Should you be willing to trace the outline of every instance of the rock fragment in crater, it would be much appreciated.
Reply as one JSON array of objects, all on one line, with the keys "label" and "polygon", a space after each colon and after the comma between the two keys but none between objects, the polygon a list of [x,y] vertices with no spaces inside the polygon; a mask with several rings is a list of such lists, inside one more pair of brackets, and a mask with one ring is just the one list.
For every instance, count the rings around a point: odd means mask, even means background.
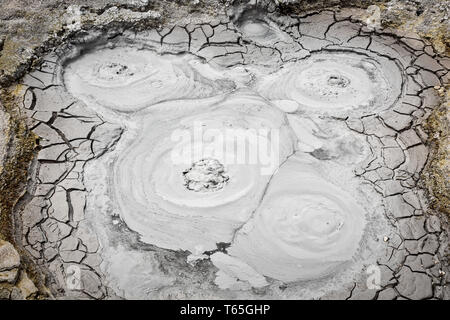
[{"label": "rock fragment in crater", "polygon": [[222,164],[218,160],[214,159],[201,159],[194,163],[193,163],[192,167],[184,171],[183,173],[185,180],[185,185],[187,189],[198,192],[211,191],[211,192],[216,191],[222,189],[229,180],[229,176],[226,172],[226,170]]}]

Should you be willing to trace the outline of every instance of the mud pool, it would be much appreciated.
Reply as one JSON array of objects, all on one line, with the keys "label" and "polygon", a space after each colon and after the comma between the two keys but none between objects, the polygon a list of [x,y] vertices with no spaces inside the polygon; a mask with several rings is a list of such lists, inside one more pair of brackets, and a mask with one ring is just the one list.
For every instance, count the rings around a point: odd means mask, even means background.
[{"label": "mud pool", "polygon": [[[436,103],[435,87],[441,87],[448,79],[449,59],[435,53],[430,45],[413,35],[403,36],[361,24],[353,19],[354,10],[324,10],[297,16],[286,16],[249,7],[231,7],[227,16],[210,23],[179,25],[136,32],[128,29],[109,36],[101,33],[81,34],[50,52],[36,70],[26,75],[22,81],[26,88],[23,105],[34,121],[33,131],[41,138],[31,200],[21,213],[24,247],[51,276],[53,282],[67,297],[161,299],[176,298],[371,299],[426,299],[435,297],[443,266],[439,263],[449,242],[437,216],[426,215],[427,203],[423,190],[417,185],[428,154],[421,122]],[[241,139],[250,150],[265,151],[257,157],[241,159],[239,148],[222,148]],[[376,287],[367,287],[368,270],[376,266],[379,277]],[[74,269],[79,271],[80,287],[68,287],[67,278]]]}]

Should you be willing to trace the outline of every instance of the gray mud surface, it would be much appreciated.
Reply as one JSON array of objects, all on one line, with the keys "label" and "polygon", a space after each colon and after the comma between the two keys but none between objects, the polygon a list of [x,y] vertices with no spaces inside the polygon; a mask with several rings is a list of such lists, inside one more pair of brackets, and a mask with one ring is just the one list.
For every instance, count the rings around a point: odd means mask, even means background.
[{"label": "gray mud surface", "polygon": [[[80,30],[75,17],[70,35],[38,56],[39,60],[19,81],[20,108],[31,130],[39,137],[39,151],[31,166],[28,187],[15,213],[17,224],[16,245],[26,251],[31,260],[46,277],[45,285],[55,298],[138,299],[449,299],[448,217],[430,207],[421,176],[431,153],[424,121],[441,103],[443,88],[448,85],[450,58],[432,43],[414,32],[382,27],[376,13],[355,7],[315,9],[289,15],[275,6],[234,3],[218,14],[145,26],[123,25]],[[253,167],[227,165],[224,160],[192,161],[191,165],[175,167],[165,160],[168,152],[177,148],[169,138],[175,129],[188,128],[199,118],[212,128],[268,127],[281,132],[279,166],[267,176],[260,177]],[[132,20],[145,13],[151,21],[158,18],[157,9],[144,4],[141,12],[121,11],[119,19]],[[0,134],[7,130],[8,115],[0,110]],[[3,268],[0,275],[10,276],[11,267]],[[0,160],[7,150],[0,140]],[[32,295],[22,287],[22,296]]]}]

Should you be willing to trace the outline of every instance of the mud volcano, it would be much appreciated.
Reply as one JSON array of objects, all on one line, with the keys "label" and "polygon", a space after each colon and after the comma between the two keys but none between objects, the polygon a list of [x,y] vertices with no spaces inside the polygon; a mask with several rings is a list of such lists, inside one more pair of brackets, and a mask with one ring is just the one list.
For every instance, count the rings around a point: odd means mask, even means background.
[{"label": "mud volcano", "polygon": [[419,299],[442,298],[445,282],[447,234],[439,216],[427,213],[428,199],[418,183],[429,154],[422,122],[438,101],[435,91],[448,81],[449,58],[434,52],[431,45],[414,34],[406,35],[365,24],[354,18],[364,9],[330,9],[286,15],[262,6],[236,4],[227,8],[227,15],[208,20],[136,30],[78,32],[43,57],[43,63],[23,78],[24,93],[23,108],[33,120],[33,130],[41,139],[29,200],[18,213],[22,230],[21,243],[50,279],[49,285],[56,297],[165,299],[169,298],[382,299]]}]

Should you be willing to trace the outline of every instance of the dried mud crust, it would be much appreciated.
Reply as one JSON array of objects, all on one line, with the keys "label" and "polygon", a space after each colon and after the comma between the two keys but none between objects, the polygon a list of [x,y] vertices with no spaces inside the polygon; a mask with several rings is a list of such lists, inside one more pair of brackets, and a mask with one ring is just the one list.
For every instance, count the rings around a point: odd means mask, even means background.
[{"label": "dried mud crust", "polygon": [[[99,26],[105,29],[119,27],[140,29],[188,20],[191,16],[200,21],[209,16],[223,15],[224,9],[234,4],[255,3],[248,0],[207,0],[193,1],[187,0],[173,1],[159,0],[155,1],[141,0],[126,1],[122,0],[96,0],[92,1],[78,0],[68,2],[53,0],[43,2],[36,0],[28,1],[26,6],[19,0],[3,2],[0,17],[0,84],[8,85],[24,74],[31,64],[49,48],[62,42],[74,32]],[[378,5],[381,10],[380,18],[385,27],[391,27],[418,33],[429,40],[443,54],[448,46],[448,23],[449,5],[447,1],[422,0],[413,2],[408,0],[378,1],[374,0],[348,0],[344,1],[326,0],[307,1],[301,0],[263,0],[256,3],[271,12],[278,10],[287,15],[294,14],[301,15],[308,10],[318,10],[332,6],[366,8],[371,5]],[[364,20],[372,13],[363,13]]]},{"label": "dried mud crust", "polygon": [[[13,230],[20,230],[21,222],[15,219],[14,212],[20,205],[21,199],[28,180],[29,166],[35,157],[37,136],[32,133],[27,126],[26,119],[17,107],[21,96],[20,91],[20,85],[11,90],[1,89],[0,112],[5,122],[0,126],[3,142],[0,155],[0,246],[2,266],[0,268],[0,294],[2,299],[38,299],[47,298],[51,295],[45,287],[45,279],[42,275],[42,271],[36,266],[26,250],[16,244],[20,241]],[[17,250],[11,244],[17,245]],[[18,257],[11,260],[14,256]]]}]

